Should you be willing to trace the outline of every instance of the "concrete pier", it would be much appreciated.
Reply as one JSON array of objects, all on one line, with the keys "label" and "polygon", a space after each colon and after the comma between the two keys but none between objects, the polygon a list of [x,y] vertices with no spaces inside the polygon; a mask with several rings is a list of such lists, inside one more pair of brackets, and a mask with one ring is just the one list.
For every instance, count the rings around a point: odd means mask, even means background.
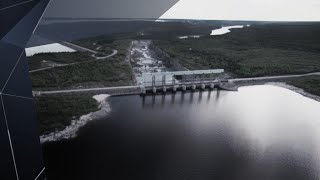
[{"label": "concrete pier", "polygon": [[141,94],[144,95],[146,94],[146,90],[143,86],[141,89]]},{"label": "concrete pier", "polygon": [[186,85],[182,85],[182,91],[186,91],[187,88]]},{"label": "concrete pier", "polygon": [[196,89],[196,85],[193,84],[191,88],[194,92]]},{"label": "concrete pier", "polygon": [[210,89],[214,89],[214,84],[212,83],[210,83]]},{"label": "concrete pier", "polygon": [[205,84],[201,84],[201,90],[205,90],[206,85]]},{"label": "concrete pier", "polygon": [[174,85],[172,89],[173,92],[176,92],[177,90],[177,86]]},{"label": "concrete pier", "polygon": [[165,87],[164,86],[162,90],[165,94],[167,92],[167,88]]},{"label": "concrete pier", "polygon": [[238,91],[238,86],[235,84],[231,82],[227,82],[229,83],[219,83],[218,87],[221,89],[231,91]]},{"label": "concrete pier", "polygon": [[157,93],[157,89],[158,88],[154,87],[153,86],[152,91],[154,94]]}]

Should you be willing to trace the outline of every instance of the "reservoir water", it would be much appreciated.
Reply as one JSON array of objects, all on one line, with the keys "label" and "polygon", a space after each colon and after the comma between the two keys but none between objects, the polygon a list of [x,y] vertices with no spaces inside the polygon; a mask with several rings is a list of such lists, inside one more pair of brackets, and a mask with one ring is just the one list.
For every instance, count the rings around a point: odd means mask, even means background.
[{"label": "reservoir water", "polygon": [[261,179],[284,180],[300,180],[319,179],[320,141],[320,103],[289,90],[271,85],[241,87],[238,92],[217,91],[192,92],[141,97],[133,96],[110,97],[108,100],[112,109],[107,118],[90,122],[78,132],[78,137],[71,140],[44,144],[44,154],[48,179],[71,180],[119,180],[126,179],[135,180],[210,180],[214,179],[235,180],[257,180]]}]

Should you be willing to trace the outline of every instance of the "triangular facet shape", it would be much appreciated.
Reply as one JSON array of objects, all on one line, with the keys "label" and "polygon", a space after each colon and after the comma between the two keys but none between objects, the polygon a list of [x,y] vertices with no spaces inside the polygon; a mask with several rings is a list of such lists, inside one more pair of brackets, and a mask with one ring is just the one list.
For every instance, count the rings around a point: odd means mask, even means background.
[{"label": "triangular facet shape", "polygon": [[4,88],[2,93],[12,95],[25,97],[32,98],[32,92],[29,90],[33,88],[32,87],[31,82],[29,78],[28,66],[27,65],[27,60],[25,56],[24,54],[20,59],[13,72],[8,80],[8,81],[5,87]]},{"label": "triangular facet shape", "polygon": [[27,15],[16,24],[12,30],[3,37],[2,41],[4,41],[8,43],[13,44],[17,46],[25,48],[25,47],[28,42],[38,23],[41,17],[49,2],[49,0],[43,0],[37,4]]},{"label": "triangular facet shape", "polygon": [[12,179],[16,179],[16,177],[13,159],[11,152],[10,145],[7,128],[5,115],[4,115],[2,103],[2,98],[0,95],[0,146],[1,144],[0,152],[0,156],[1,162],[5,162],[4,163],[0,163],[0,178],[1,180]]},{"label": "triangular facet shape", "polygon": [[1,70],[0,71],[0,92],[1,92],[9,77],[19,58],[23,55],[24,49],[22,48],[16,47],[16,46],[5,43],[2,43],[0,40],[0,52],[1,56],[0,63]]},{"label": "triangular facet shape", "polygon": [[19,177],[20,180],[34,180],[43,168],[42,154],[39,137],[39,126],[36,120],[34,110],[34,103],[32,99],[27,99],[9,96],[3,95],[3,100],[6,117],[10,131],[12,146],[12,148],[14,151],[16,165]]},{"label": "triangular facet shape", "polygon": [[[16,6],[15,6],[1,10],[0,11],[0,39],[2,39],[18,22],[36,5],[35,1],[29,1],[29,2]],[[2,0],[0,1],[1,3],[2,1]]]},{"label": "triangular facet shape", "polygon": [[21,5],[22,5],[31,1],[32,0],[3,0],[1,1],[0,2],[0,10],[3,10],[14,7]]}]

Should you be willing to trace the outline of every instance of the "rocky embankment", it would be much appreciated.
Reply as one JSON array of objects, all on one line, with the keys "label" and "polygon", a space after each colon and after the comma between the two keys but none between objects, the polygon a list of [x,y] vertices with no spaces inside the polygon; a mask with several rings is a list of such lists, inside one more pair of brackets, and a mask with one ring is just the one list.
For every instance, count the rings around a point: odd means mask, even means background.
[{"label": "rocky embankment", "polygon": [[77,135],[78,130],[89,122],[89,121],[96,120],[106,117],[111,112],[111,108],[107,100],[109,96],[110,95],[104,94],[100,94],[92,97],[99,103],[99,110],[95,112],[92,112],[88,114],[82,116],[78,119],[73,120],[70,125],[63,130],[50,133],[50,134],[40,136],[40,142],[42,143],[51,142],[68,139],[75,138]]}]

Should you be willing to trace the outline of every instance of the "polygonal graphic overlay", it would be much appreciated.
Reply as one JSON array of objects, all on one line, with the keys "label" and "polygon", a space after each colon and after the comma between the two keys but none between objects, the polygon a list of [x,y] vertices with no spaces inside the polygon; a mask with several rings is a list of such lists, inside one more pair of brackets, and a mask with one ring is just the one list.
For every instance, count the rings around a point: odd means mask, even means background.
[{"label": "polygonal graphic overlay", "polygon": [[[16,24],[14,28],[3,37],[2,41],[4,41],[15,45],[21,47],[25,48],[25,47],[38,22],[42,15],[43,9],[45,9],[49,1],[50,0],[43,0],[37,4],[25,17]],[[23,31],[21,30],[24,29]]]},{"label": "polygonal graphic overlay", "polygon": [[24,49],[30,37],[37,25],[49,1],[29,0],[25,1],[14,0],[10,1],[0,1],[0,52],[1,56],[0,61],[0,132],[0,180],[7,180],[15,179],[20,180],[32,180],[34,179],[41,180],[45,179],[45,171],[42,158],[41,146],[40,146],[38,125],[34,115],[31,83],[28,77],[28,69]]},{"label": "polygonal graphic overlay", "polygon": [[157,19],[180,0],[67,0],[55,0],[50,3],[50,5],[44,16],[50,18],[113,18],[117,18],[135,19],[142,18],[153,19]]},{"label": "polygonal graphic overlay", "polygon": [[6,9],[10,9],[9,8],[17,6],[28,3],[33,0],[3,0],[1,1],[0,2],[0,10]]},{"label": "polygonal graphic overlay", "polygon": [[18,60],[14,69],[13,70],[11,75],[8,79],[7,83],[3,89],[3,94],[8,94],[13,96],[22,97],[26,97],[32,99],[32,93],[30,90],[32,87],[31,82],[28,75],[29,72],[28,71],[27,62],[24,51],[23,54],[19,60]]},{"label": "polygonal graphic overlay", "polygon": [[19,179],[34,179],[40,173],[43,168],[42,154],[39,137],[39,128],[34,115],[33,106],[33,99],[29,99],[11,96],[3,95],[2,97],[3,99],[4,109],[10,132],[12,144],[12,148],[15,156],[15,159],[19,177]]},{"label": "polygonal graphic overlay", "polygon": [[0,10],[0,21],[1,25],[0,32],[0,39],[1,39],[19,22],[34,6],[35,8],[36,2],[34,1],[28,1],[24,3],[19,5],[14,6],[10,6],[6,8],[2,8],[2,10]]},{"label": "polygonal graphic overlay", "polygon": [[[27,61],[24,49],[28,41],[38,24],[40,19],[50,0],[3,0],[0,4],[0,52],[1,56],[0,61],[0,95],[1,99],[0,108],[0,160],[0,180],[7,180],[15,179],[20,180],[41,180],[46,179],[46,174],[44,166],[39,138],[39,131],[37,122],[34,116],[31,83],[28,77],[28,72]],[[157,18],[178,1],[176,0],[165,0],[161,1],[155,0],[137,0],[133,2],[124,0],[100,0],[92,1],[84,0],[83,2],[75,1],[75,4],[97,4],[90,8],[86,6],[81,6],[89,13],[95,13],[99,11],[97,8],[101,3],[105,5],[101,11],[103,18],[112,18],[111,14],[116,12],[129,18],[134,18],[133,14],[147,18]],[[66,6],[71,13],[76,6]],[[106,7],[118,10],[112,11],[105,10]],[[61,1],[62,5],[70,2]],[[127,3],[134,4],[135,8]],[[79,13],[83,13],[80,7]],[[60,15],[60,9],[56,12]],[[129,12],[127,15],[123,12]],[[141,10],[136,9],[138,6]]]},{"label": "polygonal graphic overlay", "polygon": [[0,55],[1,53],[0,65],[1,69],[0,74],[0,92],[4,91],[3,90],[3,88],[8,81],[9,78],[12,73],[12,71],[16,65],[17,61],[19,60],[21,56],[23,56],[24,49],[4,42],[0,41]]},{"label": "polygonal graphic overlay", "polygon": [[263,0],[193,0],[181,0],[176,4],[169,10],[160,17],[160,19],[178,19],[201,20],[213,20],[250,21],[291,21],[295,22],[300,21],[319,21],[320,17],[319,10],[319,1],[315,0],[279,0],[277,1]]},{"label": "polygonal graphic overlay", "polygon": [[10,140],[9,139],[7,128],[5,115],[3,109],[2,101],[2,97],[0,97],[0,146],[1,144],[0,153],[0,157],[1,161],[0,166],[0,178],[1,180],[4,179],[4,180],[9,179],[15,179],[16,177],[14,163],[11,152]]}]

